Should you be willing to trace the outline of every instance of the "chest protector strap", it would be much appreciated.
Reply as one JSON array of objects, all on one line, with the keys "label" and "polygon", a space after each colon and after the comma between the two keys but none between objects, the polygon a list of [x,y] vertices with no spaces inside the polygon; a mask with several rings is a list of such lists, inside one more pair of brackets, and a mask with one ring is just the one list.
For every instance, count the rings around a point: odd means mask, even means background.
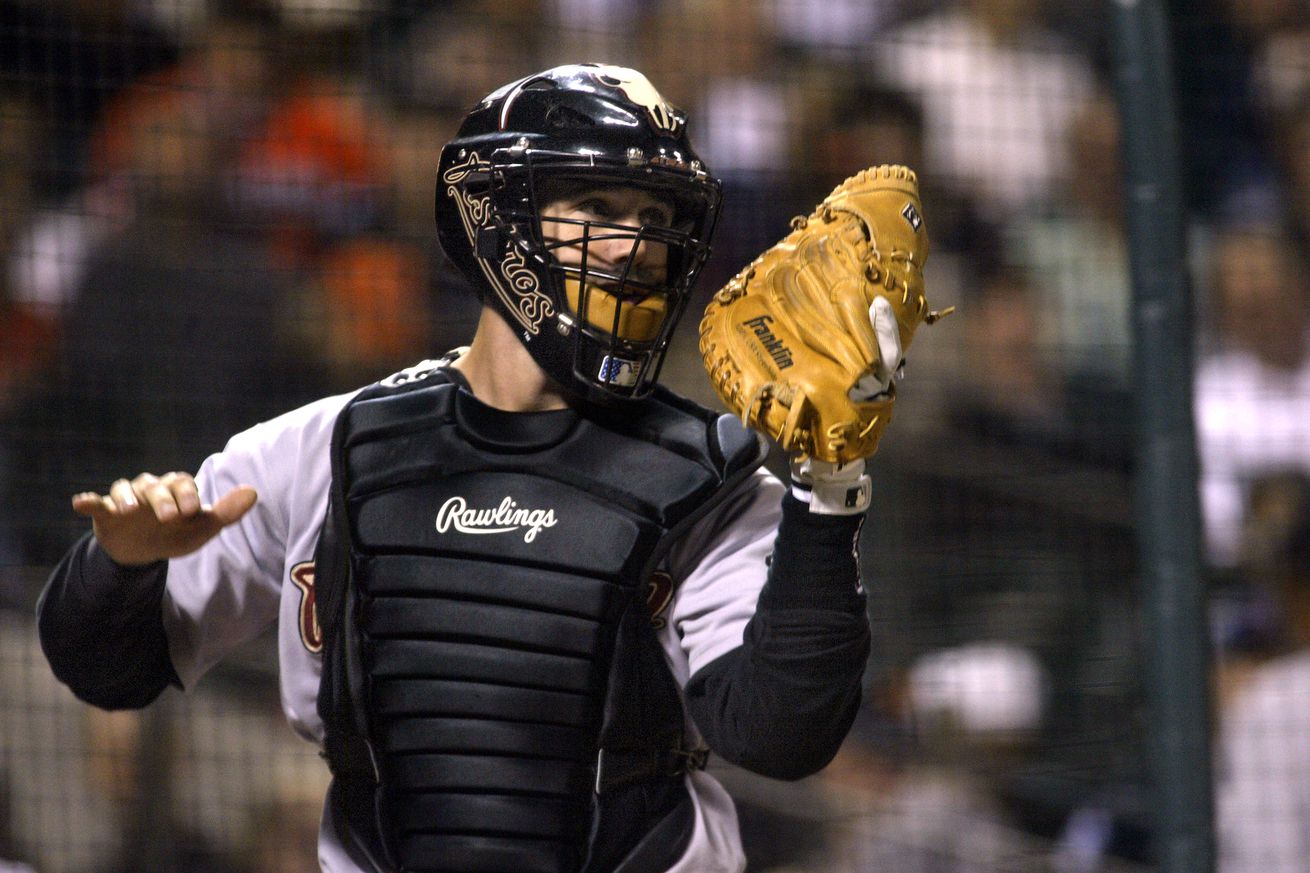
[{"label": "chest protector strap", "polygon": [[732,485],[760,465],[762,443],[737,423],[662,391],[633,406],[514,415],[483,406],[437,365],[431,371],[381,383],[360,394],[341,413],[333,439],[331,500],[316,558],[316,595],[325,642],[319,709],[326,729],[325,752],[334,774],[331,804],[349,850],[379,873],[620,873],[657,873],[680,858],[690,834],[691,810],[683,774],[704,760],[685,748],[683,708],[647,607],[647,588],[671,544]]}]

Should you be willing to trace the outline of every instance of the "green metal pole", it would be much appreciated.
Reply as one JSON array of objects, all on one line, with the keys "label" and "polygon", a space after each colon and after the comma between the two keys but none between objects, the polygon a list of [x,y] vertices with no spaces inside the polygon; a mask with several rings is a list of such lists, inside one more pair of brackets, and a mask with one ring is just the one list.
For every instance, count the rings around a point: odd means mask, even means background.
[{"label": "green metal pole", "polygon": [[1169,49],[1168,20],[1162,0],[1113,0],[1116,85],[1122,125],[1133,302],[1137,451],[1134,501],[1143,596],[1149,765],[1153,799],[1155,850],[1159,873],[1211,873],[1214,868],[1213,809],[1209,742],[1208,629],[1200,556],[1200,520],[1192,397],[1193,313],[1185,260],[1185,209],[1181,191],[1177,121]]}]

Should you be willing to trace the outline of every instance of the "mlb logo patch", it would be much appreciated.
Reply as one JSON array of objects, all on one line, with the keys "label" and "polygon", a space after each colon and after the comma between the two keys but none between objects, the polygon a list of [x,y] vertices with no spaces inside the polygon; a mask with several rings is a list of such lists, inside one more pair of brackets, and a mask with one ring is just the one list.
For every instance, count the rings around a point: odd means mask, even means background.
[{"label": "mlb logo patch", "polygon": [[622,387],[631,387],[636,384],[640,375],[642,364],[640,360],[625,359],[606,355],[602,360],[599,368],[598,377],[601,382]]},{"label": "mlb logo patch", "polygon": [[920,229],[923,220],[912,202],[907,202],[901,213],[916,232]]}]

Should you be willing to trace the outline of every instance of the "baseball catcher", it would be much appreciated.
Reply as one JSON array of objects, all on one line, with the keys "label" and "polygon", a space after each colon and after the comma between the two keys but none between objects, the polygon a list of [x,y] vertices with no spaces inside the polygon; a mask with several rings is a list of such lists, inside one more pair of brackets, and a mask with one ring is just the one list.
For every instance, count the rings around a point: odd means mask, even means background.
[{"label": "baseball catcher", "polygon": [[[42,642],[55,674],[91,705],[145,707],[169,686],[189,688],[229,651],[276,623],[283,708],[298,734],[319,744],[333,776],[318,841],[321,865],[334,873],[740,873],[747,865],[730,796],[704,768],[710,753],[770,778],[797,779],[822,769],[840,747],[859,706],[870,631],[855,549],[869,488],[863,468],[890,416],[895,375],[918,324],[930,320],[920,276],[927,246],[912,172],[880,167],[853,178],[716,297],[702,323],[701,344],[713,381],[736,416],[704,408],[656,383],[665,354],[707,255],[719,212],[722,186],[691,145],[688,118],[636,70],[588,63],[554,68],[505,85],[477,104],[435,162],[437,236],[483,304],[471,343],[348,394],[314,402],[236,435],[195,473],[142,474],[72,498],[92,526],[50,577],[39,608]],[[778,440],[796,459],[796,483],[789,490],[763,467],[767,443],[752,427]]]}]

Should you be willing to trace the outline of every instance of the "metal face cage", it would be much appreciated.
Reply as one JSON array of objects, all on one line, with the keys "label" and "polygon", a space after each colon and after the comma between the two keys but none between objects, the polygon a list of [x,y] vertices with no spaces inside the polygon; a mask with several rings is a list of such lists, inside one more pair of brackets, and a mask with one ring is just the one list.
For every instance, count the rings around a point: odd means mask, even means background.
[{"label": "metal face cage", "polygon": [[[710,252],[708,241],[717,220],[720,192],[717,180],[683,167],[632,165],[631,160],[618,166],[593,156],[517,148],[500,150],[492,156],[489,178],[496,224],[509,246],[516,247],[535,269],[556,305],[556,331],[569,343],[572,378],[612,398],[634,398],[648,394],[658,378],[669,342],[690,298],[692,287]],[[542,227],[543,191],[567,183],[579,189],[634,188],[645,190],[674,208],[673,226],[633,225],[592,219],[550,218],[552,222],[578,231],[565,240],[546,240]],[[634,310],[654,294],[665,300],[659,328],[627,336],[623,325],[634,319]],[[641,245],[660,245],[666,253],[665,275],[661,281],[651,281],[633,268]],[[631,242],[627,258],[599,266],[591,244],[617,239]],[[568,246],[579,249],[578,263],[563,263],[555,253]],[[576,305],[569,300],[569,283],[577,284]]]}]

